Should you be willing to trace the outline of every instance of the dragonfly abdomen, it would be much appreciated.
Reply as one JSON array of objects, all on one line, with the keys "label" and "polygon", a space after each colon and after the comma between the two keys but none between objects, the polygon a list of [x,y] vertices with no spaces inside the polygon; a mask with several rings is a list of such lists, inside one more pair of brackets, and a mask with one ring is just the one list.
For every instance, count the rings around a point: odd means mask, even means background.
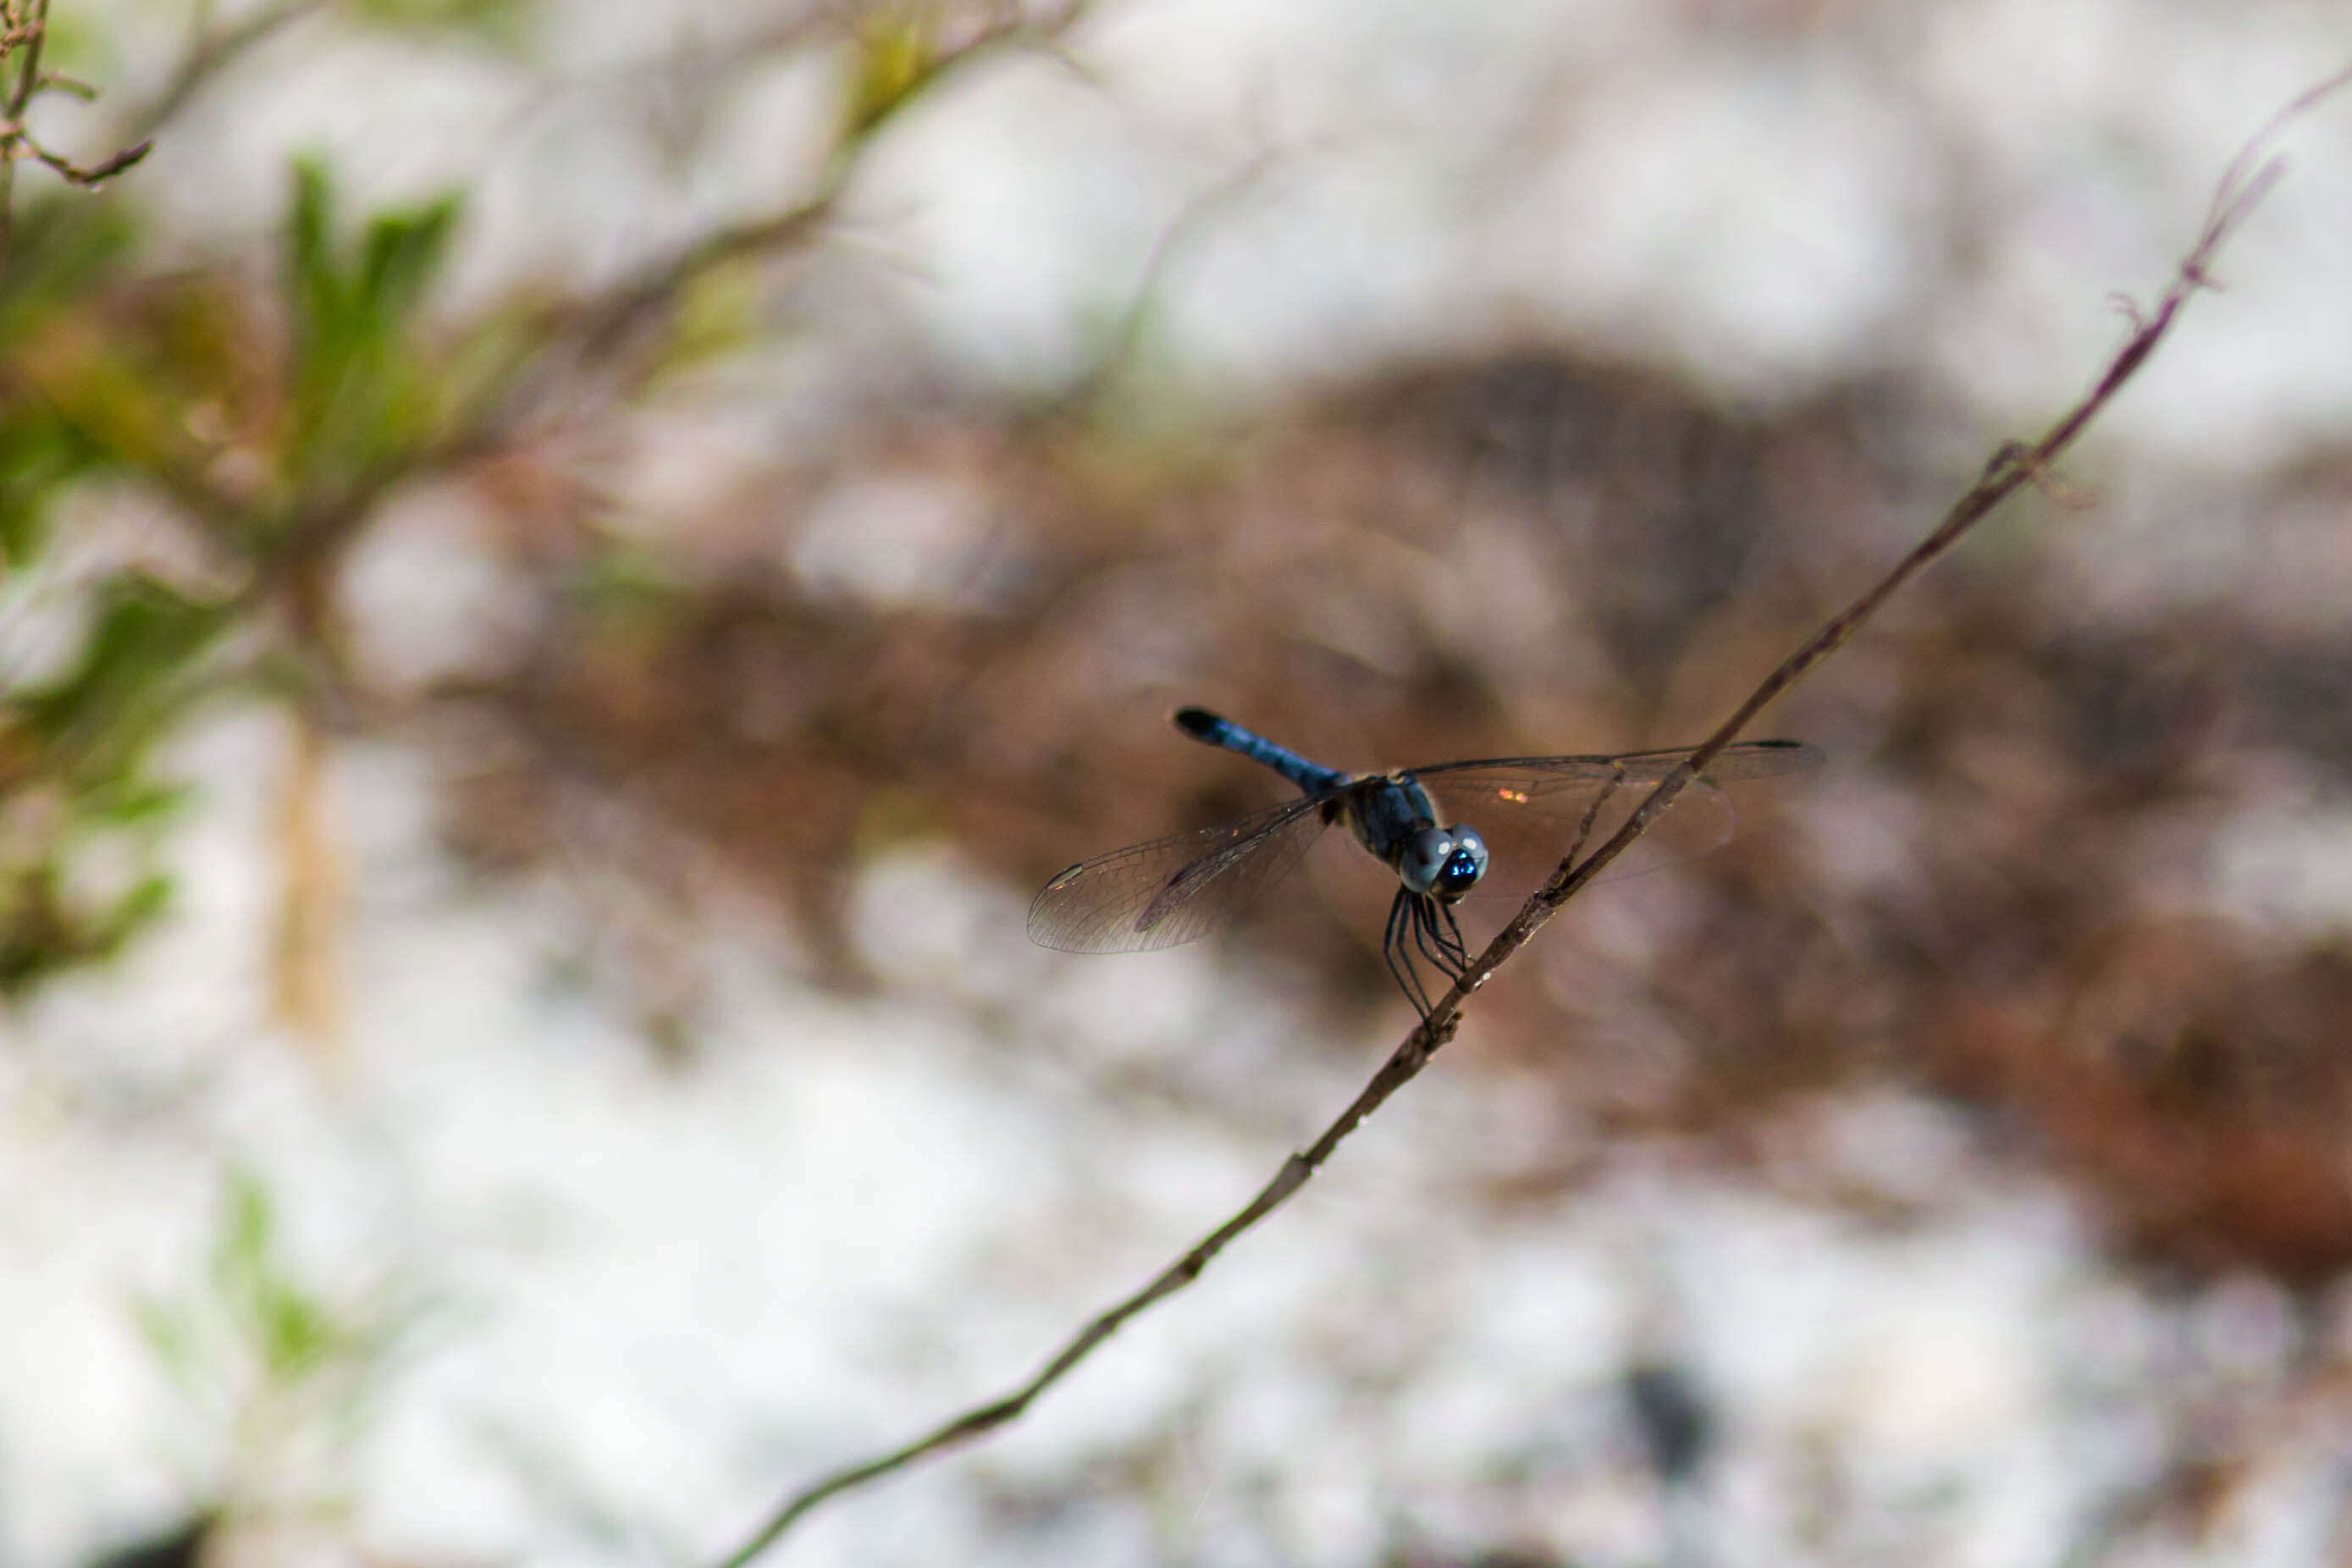
[{"label": "dragonfly abdomen", "polygon": [[1352,775],[1319,765],[1215,713],[1195,707],[1185,707],[1173,713],[1172,721],[1187,735],[1207,743],[1232,750],[1277,772],[1308,795],[1319,795],[1347,786]]}]

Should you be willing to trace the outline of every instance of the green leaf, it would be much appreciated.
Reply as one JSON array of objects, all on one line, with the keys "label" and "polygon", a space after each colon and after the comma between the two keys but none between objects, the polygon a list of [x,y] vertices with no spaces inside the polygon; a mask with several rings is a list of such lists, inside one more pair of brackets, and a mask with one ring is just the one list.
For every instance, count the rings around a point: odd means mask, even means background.
[{"label": "green leaf", "polygon": [[352,8],[360,19],[390,27],[463,29],[510,51],[520,47],[528,39],[531,6],[520,0],[355,0]]},{"label": "green leaf", "polygon": [[335,205],[329,176],[320,163],[306,160],[296,163],[287,241],[287,285],[297,326],[293,432],[285,458],[289,474],[305,489],[345,486],[401,458],[431,436],[445,391],[414,340],[414,317],[445,264],[461,208],[454,195],[413,209],[384,213],[368,221],[347,262],[335,236]]},{"label": "green leaf", "polygon": [[50,507],[68,484],[99,465],[97,451],[70,427],[42,411],[20,410],[0,416],[0,565],[12,570],[26,566],[47,542],[47,521]]},{"label": "green leaf", "polygon": [[15,869],[0,882],[0,996],[15,995],[63,970],[111,957],[138,931],[167,909],[173,890],[171,879],[159,873],[146,877],[106,909],[90,915],[64,896],[59,865],[49,859]]},{"label": "green leaf", "polygon": [[663,348],[659,369],[665,374],[679,374],[737,352],[751,342],[761,330],[761,269],[757,263],[743,262],[716,266],[688,283],[678,298],[673,326]]},{"label": "green leaf", "polygon": [[184,784],[120,774],[94,784],[77,803],[82,816],[98,825],[113,829],[146,828],[178,815],[191,798],[192,791]]},{"label": "green leaf", "polygon": [[419,300],[440,269],[460,211],[460,200],[453,195],[410,213],[383,216],[369,226],[356,297],[373,329],[387,334],[404,327]]},{"label": "green leaf", "polygon": [[310,1375],[341,1347],[345,1336],[341,1325],[320,1302],[284,1279],[273,1279],[260,1299],[256,1326],[263,1363],[272,1376],[282,1383],[296,1383]]},{"label": "green leaf", "polygon": [[267,1189],[254,1173],[238,1166],[227,1173],[223,1197],[223,1212],[213,1258],[213,1281],[222,1296],[243,1315],[256,1312],[269,1274],[274,1217]]},{"label": "green leaf", "polygon": [[334,335],[345,314],[331,246],[332,195],[324,166],[310,159],[298,159],[293,165],[294,191],[288,223],[288,277],[299,307],[298,320],[310,333]]},{"label": "green leaf", "polygon": [[121,202],[94,199],[85,191],[48,188],[25,196],[15,214],[6,268],[0,272],[0,343],[13,347],[27,342],[45,321],[76,300],[90,297],[114,282],[137,235],[129,205]]},{"label": "green leaf", "polygon": [[142,1293],[134,1301],[134,1314],[142,1335],[168,1376],[184,1393],[200,1395],[203,1391],[202,1365],[197,1345],[197,1334],[191,1314],[183,1305]]},{"label": "green leaf", "polygon": [[95,956],[110,956],[120,949],[130,936],[163,914],[169,906],[176,885],[168,874],[158,872],[144,876],[91,924]]},{"label": "green leaf", "polygon": [[224,611],[217,604],[190,599],[137,571],[110,577],[99,590],[96,616],[77,664],[55,681],[18,696],[10,706],[37,739],[55,748],[75,742],[107,753],[93,771],[100,775],[124,765],[170,710],[178,678],[224,624]]},{"label": "green leaf", "polygon": [[867,133],[918,93],[937,71],[940,61],[937,24],[926,9],[879,10],[867,17],[856,35],[848,88],[843,142],[852,142]]}]

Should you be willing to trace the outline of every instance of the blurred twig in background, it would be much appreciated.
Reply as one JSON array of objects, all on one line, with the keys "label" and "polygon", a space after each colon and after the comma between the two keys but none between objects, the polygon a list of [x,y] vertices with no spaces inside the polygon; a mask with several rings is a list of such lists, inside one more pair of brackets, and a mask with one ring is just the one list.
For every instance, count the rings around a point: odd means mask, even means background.
[{"label": "blurred twig in background", "polygon": [[332,0],[278,0],[257,6],[230,23],[218,24],[209,0],[193,7],[187,42],[163,89],[127,118],[127,134],[142,141],[151,138],[235,60],[299,19],[326,10]]},{"label": "blurred twig in background", "polygon": [[12,238],[11,211],[15,164],[27,158],[38,162],[74,185],[91,189],[134,165],[151,150],[152,142],[142,137],[94,164],[79,165],[36,139],[25,120],[37,97],[47,91],[85,99],[96,96],[92,87],[41,68],[48,27],[49,0],[0,0],[0,275],[5,272]]}]

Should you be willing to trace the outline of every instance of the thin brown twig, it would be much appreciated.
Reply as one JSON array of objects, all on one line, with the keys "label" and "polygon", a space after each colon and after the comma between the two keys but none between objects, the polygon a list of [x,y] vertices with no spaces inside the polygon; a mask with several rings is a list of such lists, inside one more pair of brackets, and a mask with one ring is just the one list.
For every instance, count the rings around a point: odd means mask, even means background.
[{"label": "thin brown twig", "polygon": [[147,155],[152,142],[144,139],[90,166],[79,165],[36,141],[24,121],[33,99],[44,90],[60,90],[88,99],[96,94],[87,84],[39,69],[48,19],[48,0],[34,0],[30,11],[11,5],[6,13],[14,24],[0,39],[0,58],[20,51],[15,87],[8,92],[5,115],[0,113],[0,273],[5,271],[13,237],[14,168],[26,157],[37,161],[77,186],[92,188],[133,166]]},{"label": "thin brown twig", "polygon": [[32,9],[15,29],[23,56],[19,63],[17,82],[9,98],[7,119],[21,121],[35,91],[39,79],[39,64],[45,42],[48,11],[48,0],[36,0]]},{"label": "thin brown twig", "polygon": [[1777,667],[1601,846],[1579,860],[1599,803],[1559,867],[1307,1150],[1288,1156],[1272,1179],[1243,1207],[1144,1285],[1086,1322],[1036,1373],[1007,1393],[955,1416],[903,1447],[828,1473],[789,1495],[719,1568],[743,1568],[824,1501],[1012,1422],[1130,1320],[1196,1280],[1218,1255],[1301,1189],[1354,1130],[1423,1068],[1457,1029],[1462,1003],[1564,905],[1646,831],[1683,790],[1770,704],[1836,652],[1894,595],[2018,489],[2038,482],[2148,359],[2195,292],[2212,286],[2210,268],[2220,250],[2284,173],[2269,147],[2289,123],[2352,80],[2350,68],[2302,94],[2251,140],[2225,172],[2195,245],[2178,268],[2151,313],[2132,316],[2133,331],[2091,389],[2035,443],[2005,445],[1933,530],[1882,578]]},{"label": "thin brown twig", "polygon": [[1162,306],[1174,271],[1213,235],[1215,224],[1261,185],[1278,162],[1276,153],[1260,153],[1186,203],[1155,241],[1127,307],[1099,357],[1057,401],[1060,412],[1078,410],[1101,404],[1141,356],[1154,312]]},{"label": "thin brown twig", "polygon": [[812,239],[835,214],[855,172],[879,133],[916,101],[927,100],[941,82],[984,58],[1015,47],[1050,48],[1088,14],[1092,0],[1069,0],[1042,19],[1026,19],[1016,12],[992,18],[975,33],[925,62],[920,77],[877,112],[843,132],[808,195],[785,208],[717,229],[646,265],[565,317],[549,342],[536,350],[482,422],[482,438],[494,442],[542,412],[560,389],[578,399],[589,373],[628,362],[635,349],[667,321],[688,287],[730,262],[784,250]]},{"label": "thin brown twig", "polygon": [[21,140],[31,156],[74,184],[87,188],[92,187],[122,173],[144,158],[152,148],[152,140],[142,142],[121,151],[98,164],[87,166],[77,165],[25,135]]},{"label": "thin brown twig", "polygon": [[327,0],[278,0],[216,31],[209,27],[209,6],[200,9],[188,43],[162,89],[128,118],[126,138],[146,140],[180,111],[201,89],[234,61],[294,21],[323,8]]},{"label": "thin brown twig", "polygon": [[14,178],[19,143],[23,139],[22,118],[38,76],[38,59],[46,16],[46,0],[37,0],[38,9],[29,13],[13,1],[5,6],[5,32],[0,38],[0,62],[18,53],[16,85],[6,92],[5,111],[0,111],[0,275],[5,275],[13,238]]}]

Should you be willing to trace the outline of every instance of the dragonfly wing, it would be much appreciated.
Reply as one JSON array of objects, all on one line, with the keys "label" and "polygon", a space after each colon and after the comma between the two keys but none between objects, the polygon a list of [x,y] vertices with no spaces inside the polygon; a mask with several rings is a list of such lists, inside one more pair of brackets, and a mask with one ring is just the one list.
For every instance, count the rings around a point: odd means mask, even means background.
[{"label": "dragonfly wing", "polygon": [[1292,801],[1225,826],[1174,836],[1110,852],[1071,866],[1052,879],[1033,902],[1027,922],[1028,935],[1041,946],[1066,952],[1111,952],[1153,950],[1192,942],[1223,925],[1300,860],[1326,826],[1321,796]]},{"label": "dragonfly wing", "polygon": [[[1496,759],[1411,770],[1449,819],[1475,827],[1488,842],[1494,866],[1475,896],[1525,898],[1584,837],[1580,853],[1597,847],[1615,833],[1658,783],[1690,756],[1689,748],[1619,756]],[[1630,849],[1612,862],[1601,879],[1619,879],[1681,863],[1723,845],[1738,831],[1736,799],[1758,781],[1809,772],[1823,760],[1818,749],[1794,742],[1759,742],[1727,748]]]},{"label": "dragonfly wing", "polygon": [[[1631,783],[1658,783],[1694,753],[1694,747],[1609,755],[1499,758],[1444,763],[1405,770],[1423,781],[1444,779],[1448,775],[1497,770],[1523,773],[1553,782],[1548,788],[1565,788],[1582,783],[1602,784],[1619,776]],[[1818,748],[1801,742],[1776,740],[1737,743],[1725,749],[1707,765],[1704,776],[1720,784],[1802,773],[1819,768],[1825,757]]]}]

